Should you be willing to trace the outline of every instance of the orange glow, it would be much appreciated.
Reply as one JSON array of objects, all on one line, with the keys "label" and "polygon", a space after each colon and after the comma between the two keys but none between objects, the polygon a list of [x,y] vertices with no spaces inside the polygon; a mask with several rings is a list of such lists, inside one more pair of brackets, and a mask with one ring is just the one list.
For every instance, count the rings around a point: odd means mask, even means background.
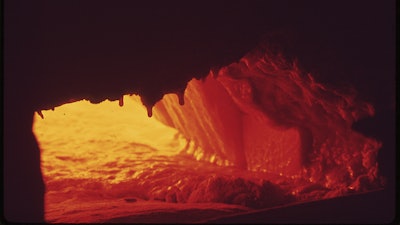
[{"label": "orange glow", "polygon": [[[373,106],[356,98],[355,94],[342,92],[316,82],[310,74],[303,74],[295,64],[290,64],[278,56],[272,56],[267,53],[250,53],[239,61],[210,74],[203,80],[190,80],[184,94],[167,94],[154,106],[152,119],[147,116],[148,107],[143,106],[139,96],[123,96],[119,101],[90,104],[87,100],[68,104],[35,114],[33,129],[40,145],[42,160],[42,169],[46,187],[46,219],[50,222],[105,222],[111,219],[130,215],[150,215],[155,212],[207,209],[218,210],[218,215],[297,202],[330,198],[381,187],[376,158],[381,143],[352,130],[351,124],[361,118],[374,115]],[[186,218],[190,222],[202,221],[194,218]]]},{"label": "orange glow", "polygon": [[[92,104],[87,101],[81,101],[67,104],[57,107],[53,111],[49,110],[43,113],[44,119],[39,118],[36,114],[33,128],[42,150],[43,173],[46,178],[69,179],[73,178],[94,179],[102,179],[106,173],[111,183],[117,183],[126,179],[126,174],[130,172],[125,168],[120,171],[110,171],[100,170],[106,164],[112,162],[141,160],[128,153],[133,149],[137,150],[149,151],[147,157],[152,157],[150,152],[157,150],[156,156],[169,156],[177,154],[186,144],[186,140],[173,128],[164,125],[153,118],[147,117],[146,112],[140,101],[138,96],[125,96],[124,107],[119,107],[117,102],[105,101],[100,104]],[[116,149],[113,153],[102,149]],[[51,168],[65,168],[65,171],[56,170]],[[114,146],[122,142],[124,146]],[[58,141],[51,138],[59,138]],[[138,142],[142,146],[136,146]],[[142,165],[146,167],[151,165]]]},{"label": "orange glow", "polygon": [[[43,111],[44,120],[35,114],[33,130],[40,144],[42,160],[42,171],[47,188],[46,197],[46,211],[50,213],[48,220],[52,220],[52,213],[60,201],[68,208],[67,200],[71,201],[72,192],[78,193],[79,198],[93,199],[90,193],[85,193],[84,189],[91,190],[98,194],[100,189],[106,192],[111,186],[136,177],[140,177],[145,170],[154,166],[159,161],[163,161],[170,156],[176,154],[186,146],[186,141],[175,129],[165,126],[153,118],[148,118],[145,109],[141,103],[138,96],[125,96],[124,106],[120,107],[117,102],[105,101],[99,104],[92,104],[87,101],[82,101],[66,104],[59,107],[55,107],[54,111]],[[72,202],[70,207],[77,203]]]}]

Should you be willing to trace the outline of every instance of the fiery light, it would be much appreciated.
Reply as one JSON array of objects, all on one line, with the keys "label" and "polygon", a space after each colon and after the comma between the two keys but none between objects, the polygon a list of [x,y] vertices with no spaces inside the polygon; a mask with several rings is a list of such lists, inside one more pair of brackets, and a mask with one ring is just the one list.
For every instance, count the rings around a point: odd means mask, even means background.
[{"label": "fiery light", "polygon": [[[176,154],[185,147],[186,141],[176,129],[166,126],[153,118],[147,117],[146,112],[140,101],[138,96],[125,96],[124,107],[119,107],[117,103],[106,100],[100,104],[92,104],[84,100],[56,107],[53,111],[49,110],[44,113],[42,119],[35,115],[33,130],[40,143],[42,151],[42,165],[44,177],[48,179],[70,179],[74,178],[95,179],[101,179],[109,172],[114,175],[108,178],[113,183],[125,180],[128,168],[117,168],[122,171],[106,171],[104,166],[113,162],[117,162],[122,157],[126,161],[142,160],[134,157],[138,154],[130,154],[130,151],[148,151],[148,157],[152,157],[151,152],[158,156],[168,157]],[[103,150],[105,149],[114,149],[113,152]],[[142,165],[146,168],[151,165]]]},{"label": "fiery light", "polygon": [[[86,101],[70,103],[35,115],[33,130],[38,140],[42,154],[42,169],[46,186],[46,219],[51,222],[97,222],[120,216],[132,214],[139,215],[172,207],[176,210],[199,207],[197,203],[214,203],[206,207],[221,209],[220,213],[269,207],[289,203],[334,197],[359,191],[371,190],[380,186],[376,156],[381,143],[352,130],[350,125],[361,118],[374,115],[373,106],[356,98],[355,92],[345,92],[330,88],[315,81],[310,74],[305,74],[294,64],[287,63],[282,57],[266,53],[252,52],[239,61],[217,71],[213,71],[203,80],[194,79],[188,83],[184,95],[168,94],[154,106],[154,118],[148,118],[146,111],[150,108],[142,105],[139,96],[125,96],[114,102],[107,101],[93,105]],[[111,208],[98,205],[104,201],[112,203]],[[170,203],[185,203],[185,207],[166,205]],[[84,214],[88,210],[98,210],[96,214]]]}]

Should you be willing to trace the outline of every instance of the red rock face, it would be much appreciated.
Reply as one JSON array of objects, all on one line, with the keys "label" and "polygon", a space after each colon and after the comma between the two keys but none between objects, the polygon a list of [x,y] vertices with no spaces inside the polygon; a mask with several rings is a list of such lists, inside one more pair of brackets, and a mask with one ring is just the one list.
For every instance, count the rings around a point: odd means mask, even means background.
[{"label": "red rock face", "polygon": [[363,117],[374,115],[373,106],[356,98],[354,93],[331,88],[315,81],[311,74],[305,74],[296,67],[278,56],[274,56],[267,52],[262,53],[258,51],[247,55],[239,61],[210,74],[204,79],[190,81],[185,92],[185,103],[182,107],[173,95],[165,96],[155,107],[155,116],[168,125],[176,128],[187,138],[200,147],[197,151],[188,150],[194,157],[221,165],[232,165],[251,171],[276,173],[289,177],[301,177],[329,188],[353,189],[352,185],[359,177],[366,176],[370,182],[367,186],[379,187],[378,168],[376,157],[382,143],[372,138],[368,138],[352,129],[352,124]]},{"label": "red rock face", "polygon": [[[241,112],[220,83],[210,75],[202,81],[193,79],[189,82],[184,94],[184,105],[179,105],[174,95],[165,96],[154,108],[155,117],[166,123],[168,125],[174,127],[179,130],[190,140],[203,149],[207,149],[205,153],[195,152],[191,152],[197,157],[210,160],[220,165],[234,165],[246,169],[247,164],[243,149]],[[204,154],[199,157],[198,154]]]}]

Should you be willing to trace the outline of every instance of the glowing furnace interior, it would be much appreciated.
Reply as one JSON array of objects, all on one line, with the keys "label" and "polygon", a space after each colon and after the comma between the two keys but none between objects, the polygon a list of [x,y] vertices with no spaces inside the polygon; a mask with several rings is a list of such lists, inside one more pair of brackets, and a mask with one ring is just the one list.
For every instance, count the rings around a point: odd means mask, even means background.
[{"label": "glowing furnace interior", "polygon": [[[150,216],[155,212],[178,212],[189,209],[215,210],[207,215],[190,216],[186,222],[200,221],[214,216],[305,201],[325,199],[379,188],[381,184],[376,156],[382,143],[352,130],[351,126],[357,120],[374,114],[373,107],[357,98],[355,93],[331,88],[315,81],[311,75],[303,72],[293,63],[288,63],[281,57],[264,52],[251,52],[239,61],[217,71],[213,71],[203,80],[194,79],[189,82],[184,93],[166,95],[155,106],[144,106],[137,95],[124,95],[119,102],[105,101],[97,105],[86,101],[73,102],[42,113],[44,120],[36,114],[33,129],[40,145],[42,157],[42,170],[46,186],[46,220],[50,222],[104,222],[129,215]],[[144,222],[165,221],[164,217]]]}]

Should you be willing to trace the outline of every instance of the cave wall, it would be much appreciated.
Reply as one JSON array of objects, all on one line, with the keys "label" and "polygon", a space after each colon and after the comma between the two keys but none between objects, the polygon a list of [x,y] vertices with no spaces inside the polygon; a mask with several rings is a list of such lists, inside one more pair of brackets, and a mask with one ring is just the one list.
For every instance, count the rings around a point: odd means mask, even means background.
[{"label": "cave wall", "polygon": [[166,93],[182,89],[191,78],[205,76],[211,68],[223,66],[239,59],[262,40],[268,40],[270,45],[290,58],[296,57],[306,70],[315,72],[318,80],[340,86],[351,85],[360,91],[360,96],[372,102],[376,107],[376,117],[358,124],[357,128],[387,143],[380,155],[384,172],[394,178],[394,111],[395,106],[394,1],[374,2],[355,1],[350,3],[346,1],[325,2],[311,1],[230,1],[186,3],[182,1],[149,3],[139,3],[135,1],[88,1],[82,2],[60,1],[39,1],[7,0],[4,4],[4,157],[4,200],[5,218],[10,221],[41,221],[43,217],[43,184],[40,173],[39,151],[31,130],[33,113],[37,110],[51,108],[73,100],[88,99],[95,103],[107,99],[118,99],[122,94],[139,93],[147,104],[152,105]]}]

